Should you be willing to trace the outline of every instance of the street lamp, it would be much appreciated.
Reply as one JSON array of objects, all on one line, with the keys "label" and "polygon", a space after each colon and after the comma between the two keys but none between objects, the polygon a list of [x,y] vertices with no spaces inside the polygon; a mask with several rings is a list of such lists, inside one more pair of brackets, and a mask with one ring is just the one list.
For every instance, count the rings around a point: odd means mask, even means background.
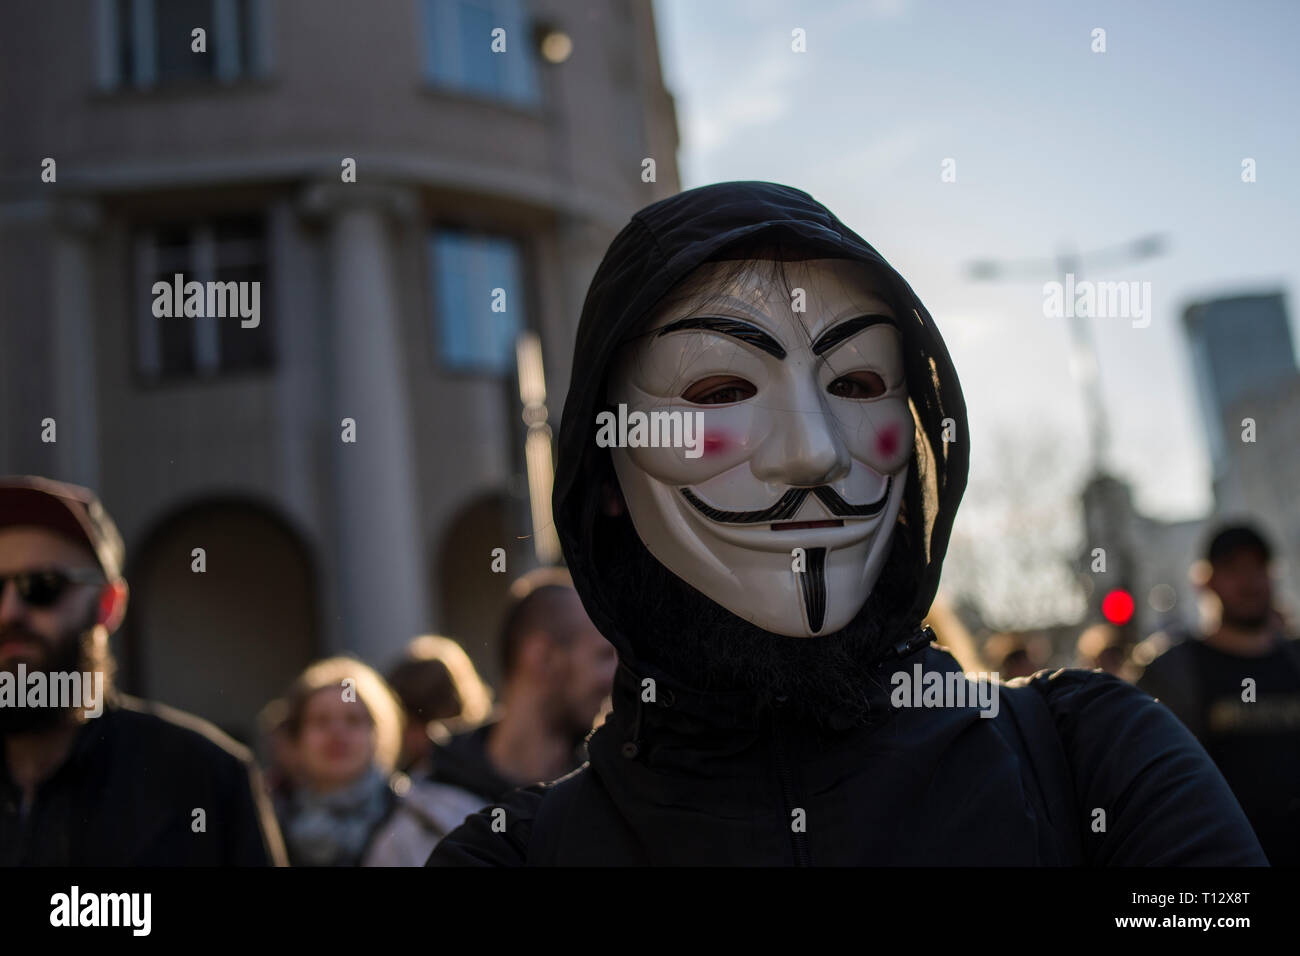
[{"label": "street lamp", "polygon": [[571,56],[573,49],[572,39],[567,32],[551,24],[541,24],[535,29],[534,37],[538,51],[543,60],[552,65],[562,64]]},{"label": "street lamp", "polygon": [[[1053,276],[1063,282],[1072,274],[1077,281],[1085,261],[1091,270],[1115,268],[1162,254],[1166,247],[1165,236],[1158,234],[1150,234],[1128,242],[1093,251],[1083,256],[1066,249],[1052,259],[1043,258],[999,261],[990,259],[974,260],[967,264],[967,276],[974,281],[1016,280],[1041,282]],[[1069,309],[1072,343],[1071,372],[1084,394],[1085,413],[1088,419],[1093,473],[1103,473],[1109,445],[1109,431],[1100,390],[1099,364],[1087,318],[1074,309]]]},{"label": "street lamp", "polygon": [[546,392],[540,339],[536,332],[526,331],[519,336],[516,342],[517,369],[523,421],[527,427],[524,450],[532,521],[534,554],[541,565],[551,565],[559,562],[561,551],[552,516],[551,495],[553,486],[552,433],[547,423]]}]

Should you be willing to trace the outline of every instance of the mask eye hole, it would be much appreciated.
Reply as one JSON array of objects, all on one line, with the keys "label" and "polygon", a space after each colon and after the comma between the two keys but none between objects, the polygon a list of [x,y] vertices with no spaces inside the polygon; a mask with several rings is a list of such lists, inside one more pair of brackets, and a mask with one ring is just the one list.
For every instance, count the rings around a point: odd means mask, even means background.
[{"label": "mask eye hole", "polygon": [[682,393],[682,398],[694,404],[707,405],[718,405],[738,403],[756,395],[756,387],[748,381],[736,376],[714,375],[694,383]]},{"label": "mask eye hole", "polygon": [[838,397],[859,400],[875,398],[884,394],[887,388],[883,378],[876,372],[864,370],[850,373],[834,380],[828,387],[828,392]]}]

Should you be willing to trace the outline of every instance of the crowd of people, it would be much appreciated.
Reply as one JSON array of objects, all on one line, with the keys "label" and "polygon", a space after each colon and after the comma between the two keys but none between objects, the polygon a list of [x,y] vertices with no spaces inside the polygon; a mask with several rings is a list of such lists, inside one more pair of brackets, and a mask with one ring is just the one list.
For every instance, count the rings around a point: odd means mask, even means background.
[{"label": "crowd of people", "polygon": [[501,635],[502,694],[497,707],[465,651],[450,638],[428,635],[416,638],[386,679],[361,661],[342,656],[312,664],[283,698],[269,705],[262,723],[271,746],[275,802],[291,865],[423,866],[437,842],[473,812],[525,784],[562,777],[582,764],[584,743],[607,701],[616,664],[614,650],[591,625],[565,572],[544,567],[515,580]]},{"label": "crowd of people", "polygon": [[[535,570],[514,583],[499,640],[502,678],[495,703],[463,649],[446,636],[418,636],[385,676],[345,656],[314,662],[260,716],[259,758],[199,719],[114,691],[109,640],[127,611],[122,538],[92,491],[32,476],[0,482],[0,865],[253,865],[340,866],[580,864],[1239,865],[1296,864],[1300,847],[1300,658],[1271,589],[1272,546],[1256,528],[1232,524],[1211,536],[1198,574],[1219,611],[1201,633],[1156,637],[1131,649],[1104,628],[1079,637],[1080,668],[1041,670],[1041,649],[1000,638],[983,649],[1008,682],[980,682],[980,701],[996,686],[1001,706],[982,709],[939,693],[969,678],[931,630],[943,557],[966,480],[968,431],[959,382],[936,326],[906,282],[874,250],[805,192],[771,183],[725,183],[691,190],[643,209],[611,245],[587,295],[559,440],[553,514],[568,568]],[[594,441],[590,425],[612,400],[642,410],[681,398],[706,419],[701,456],[666,446],[609,448]],[[14,674],[85,675],[80,695],[14,700]],[[899,709],[889,670],[919,683]],[[87,698],[92,675],[103,675],[103,700]]]},{"label": "crowd of people", "polygon": [[[527,784],[561,778],[584,763],[586,738],[605,716],[617,661],[614,649],[593,626],[566,571],[543,567],[514,581],[500,636],[502,687],[497,701],[460,644],[436,634],[415,637],[385,677],[357,658],[335,657],[315,662],[259,714],[258,761],[209,724],[108,690],[108,721],[79,720],[75,710],[1,709],[0,862],[6,865],[70,863],[288,863],[295,866],[423,866],[439,841],[475,812]],[[1270,574],[1273,549],[1259,530],[1239,523],[1217,530],[1193,573],[1213,599],[1214,618],[1202,635],[1157,633],[1134,647],[1110,624],[1093,625],[1077,641],[1077,667],[1100,669],[1133,683],[1165,703],[1201,742],[1224,774],[1273,864],[1300,864],[1300,806],[1300,651],[1275,603]],[[121,545],[109,517],[89,491],[33,477],[0,482],[0,666],[112,672],[106,640],[126,612]],[[1005,680],[1032,675],[1044,662],[1044,647],[999,633],[979,650]],[[152,845],[105,822],[135,804],[128,817],[156,831]],[[176,808],[192,804],[207,810],[208,837]],[[170,771],[149,763],[165,753]]]},{"label": "crowd of people", "polygon": [[[358,658],[341,656],[313,662],[259,716],[258,759],[217,729],[191,716],[107,689],[103,714],[89,718],[83,700],[60,707],[0,707],[0,865],[279,864],[298,866],[423,866],[437,842],[478,808],[529,782],[559,778],[582,764],[584,742],[607,704],[617,659],[613,648],[592,626],[566,572],[543,567],[514,581],[501,635],[501,695],[496,702],[461,645],[436,634],[416,637],[385,677]],[[0,667],[11,672],[112,673],[107,640],[123,619],[128,589],[122,575],[122,545],[113,523],[91,491],[37,477],[0,480]],[[194,828],[187,807],[202,810],[202,826]]]},{"label": "crowd of people", "polygon": [[[1170,708],[1205,748],[1231,787],[1273,865],[1300,865],[1300,640],[1274,594],[1274,549],[1263,531],[1253,523],[1224,523],[1211,531],[1203,554],[1190,564],[1189,573],[1204,598],[1198,627],[1161,630],[1137,642],[1129,641],[1120,627],[1106,623],[1093,624],[1080,634],[1074,650],[1073,666],[1104,671],[1149,693]],[[1045,638],[1026,638],[1003,633],[994,635],[982,645],[983,657],[1005,680],[1030,675],[1046,664],[1051,650]]]}]

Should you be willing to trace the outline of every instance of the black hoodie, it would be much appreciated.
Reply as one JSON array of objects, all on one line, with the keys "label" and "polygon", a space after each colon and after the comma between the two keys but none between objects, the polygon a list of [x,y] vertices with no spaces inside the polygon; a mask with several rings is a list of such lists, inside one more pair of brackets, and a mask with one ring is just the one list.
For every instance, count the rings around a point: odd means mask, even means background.
[{"label": "black hoodie", "polygon": [[[1235,799],[1199,744],[1163,706],[1139,691],[1101,672],[1063,671],[998,687],[998,715],[982,717],[972,693],[968,707],[890,708],[891,673],[961,671],[920,625],[933,599],[968,466],[968,428],[959,382],[934,321],[909,286],[876,251],[803,191],[772,183],[734,181],[690,190],[640,210],[613,241],[591,284],[582,314],[559,442],[553,514],[569,568],[589,616],[620,653],[613,712],[589,742],[590,764],[554,783],[525,788],[471,817],[436,848],[429,865],[803,864],[1246,865],[1266,862]],[[882,280],[900,318],[909,395],[919,427],[900,533],[912,536],[917,588],[869,687],[862,688],[881,718],[815,732],[788,718],[781,703],[757,703],[745,692],[704,692],[685,674],[669,674],[647,661],[628,634],[646,632],[645,622],[622,621],[607,569],[594,559],[596,526],[602,519],[602,485],[612,473],[608,451],[595,445],[595,425],[612,356],[668,290],[702,263],[758,242],[796,250],[800,258],[842,258],[863,262]],[[655,681],[655,701],[642,700],[645,679]]]}]

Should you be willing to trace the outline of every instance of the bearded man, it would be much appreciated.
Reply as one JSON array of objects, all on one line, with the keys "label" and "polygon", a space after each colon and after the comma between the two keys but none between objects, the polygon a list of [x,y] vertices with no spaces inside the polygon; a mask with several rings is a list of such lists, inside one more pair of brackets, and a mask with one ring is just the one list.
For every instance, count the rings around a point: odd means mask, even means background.
[{"label": "bearded man", "polygon": [[250,753],[210,724],[190,715],[118,693],[113,684],[114,659],[108,641],[125,617],[129,590],[123,574],[124,546],[115,524],[92,490],[36,476],[0,477],[0,866],[261,866],[284,863],[284,846]]}]

